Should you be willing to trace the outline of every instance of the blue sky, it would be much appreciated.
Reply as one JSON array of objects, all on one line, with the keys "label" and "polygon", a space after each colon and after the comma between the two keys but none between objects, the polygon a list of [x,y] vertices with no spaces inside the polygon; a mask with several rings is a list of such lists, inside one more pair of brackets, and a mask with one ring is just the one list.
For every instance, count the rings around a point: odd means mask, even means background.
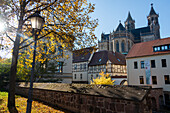
[{"label": "blue sky", "polygon": [[153,3],[153,6],[155,10],[159,15],[160,32],[161,38],[163,38],[170,37],[170,0],[87,0],[90,2],[95,4],[95,10],[93,14],[91,15],[93,19],[94,18],[99,20],[99,24],[97,28],[96,29],[95,34],[99,40],[102,32],[106,33],[110,33],[112,31],[116,29],[119,23],[119,20],[121,20],[121,22],[124,26],[124,21],[125,21],[128,15],[128,11],[130,11],[132,17],[135,21],[135,27],[138,28],[142,27],[147,26],[147,17],[149,14],[151,7],[151,3]]}]

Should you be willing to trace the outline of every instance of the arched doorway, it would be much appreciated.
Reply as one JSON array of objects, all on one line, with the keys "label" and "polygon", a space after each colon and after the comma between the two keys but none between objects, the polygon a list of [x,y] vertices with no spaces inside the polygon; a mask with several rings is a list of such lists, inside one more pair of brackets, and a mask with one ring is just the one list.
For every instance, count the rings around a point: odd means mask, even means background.
[{"label": "arched doorway", "polygon": [[152,107],[152,110],[155,111],[157,110],[156,104],[156,100],[153,96],[151,99],[152,105],[151,103]]},{"label": "arched doorway", "polygon": [[120,83],[120,85],[128,85],[127,82],[127,80],[122,80]]},{"label": "arched doorway", "polygon": [[162,95],[160,95],[159,98],[159,105],[160,109],[162,109],[164,104],[164,100]]}]

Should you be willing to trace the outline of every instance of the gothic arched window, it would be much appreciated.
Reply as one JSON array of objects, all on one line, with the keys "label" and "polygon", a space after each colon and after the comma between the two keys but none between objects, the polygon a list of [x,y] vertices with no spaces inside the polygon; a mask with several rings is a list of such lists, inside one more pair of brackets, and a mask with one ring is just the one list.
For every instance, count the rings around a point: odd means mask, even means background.
[{"label": "gothic arched window", "polygon": [[124,39],[121,43],[121,46],[122,52],[125,52],[125,44]]},{"label": "gothic arched window", "polygon": [[130,49],[130,42],[128,40],[128,52]]},{"label": "gothic arched window", "polygon": [[116,41],[116,51],[119,52],[119,43],[120,42]]}]

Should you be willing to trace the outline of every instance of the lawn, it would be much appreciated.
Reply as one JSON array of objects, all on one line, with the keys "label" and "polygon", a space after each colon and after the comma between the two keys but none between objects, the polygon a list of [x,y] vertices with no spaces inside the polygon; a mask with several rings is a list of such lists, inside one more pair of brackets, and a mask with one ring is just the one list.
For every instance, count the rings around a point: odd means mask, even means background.
[{"label": "lawn", "polygon": [[[32,106],[32,113],[65,113],[65,112],[58,110],[57,110],[53,108],[43,104],[36,101],[33,101]],[[9,113],[7,106],[8,94],[7,92],[0,92],[0,113]],[[24,113],[26,112],[27,100],[28,99],[18,96],[16,96],[16,107],[19,113]]]}]

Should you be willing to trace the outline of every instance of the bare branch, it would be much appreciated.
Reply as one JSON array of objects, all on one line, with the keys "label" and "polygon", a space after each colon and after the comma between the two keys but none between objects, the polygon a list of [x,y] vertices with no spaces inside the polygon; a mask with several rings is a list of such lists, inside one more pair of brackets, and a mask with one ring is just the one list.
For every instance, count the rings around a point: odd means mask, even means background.
[{"label": "bare branch", "polygon": [[13,42],[15,41],[5,32],[6,36]]},{"label": "bare branch", "polygon": [[[35,41],[33,41],[31,42],[30,43],[19,48],[19,50],[29,46],[30,45]],[[48,32],[48,33],[44,35],[37,39],[38,40],[42,39],[43,38],[53,32]]]}]

